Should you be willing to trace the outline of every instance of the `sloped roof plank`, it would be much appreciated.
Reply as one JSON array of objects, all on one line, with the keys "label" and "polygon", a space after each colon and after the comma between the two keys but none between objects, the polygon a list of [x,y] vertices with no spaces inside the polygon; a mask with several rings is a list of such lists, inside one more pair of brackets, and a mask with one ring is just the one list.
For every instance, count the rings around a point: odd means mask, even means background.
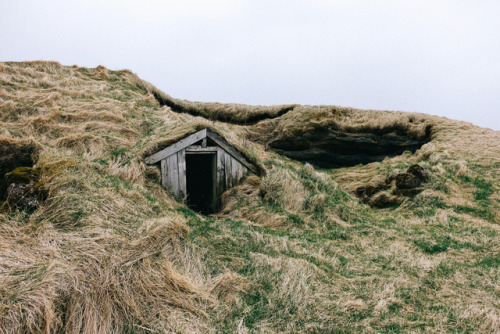
[{"label": "sloped roof plank", "polygon": [[173,144],[162,150],[146,158],[145,161],[148,164],[152,164],[156,163],[161,160],[201,140],[207,136],[207,129],[203,129],[186,137]]},{"label": "sloped roof plank", "polygon": [[227,141],[216,133],[209,129],[205,128],[186,137],[144,159],[147,164],[152,164],[156,163],[181,150],[186,148],[207,137],[214,141],[218,145],[234,158],[248,168],[254,172],[257,172],[254,166],[246,160],[244,156],[237,150],[230,145]]},{"label": "sloped roof plank", "polygon": [[214,132],[209,129],[207,129],[207,136],[211,139],[218,145],[221,147],[228,153],[241,163],[254,172],[256,172],[255,168],[252,164],[248,162],[242,154],[230,145],[228,144],[226,140]]}]

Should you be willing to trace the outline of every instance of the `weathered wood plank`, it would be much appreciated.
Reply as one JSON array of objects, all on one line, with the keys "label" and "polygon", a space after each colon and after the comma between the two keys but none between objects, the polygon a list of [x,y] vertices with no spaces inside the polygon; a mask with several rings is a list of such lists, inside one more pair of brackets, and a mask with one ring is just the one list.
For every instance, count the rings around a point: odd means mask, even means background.
[{"label": "weathered wood plank", "polygon": [[147,164],[153,164],[189,146],[207,137],[207,129],[203,129],[185,138],[180,140],[164,149],[144,159]]},{"label": "weathered wood plank", "polygon": [[217,150],[217,189],[218,193],[217,196],[220,197],[222,193],[226,190],[225,185],[225,157],[226,153],[225,152],[222,148],[218,147]]},{"label": "weathered wood plank", "polygon": [[245,166],[243,166],[242,171],[241,179],[242,179],[246,176],[249,171]]},{"label": "weathered wood plank", "polygon": [[196,154],[212,154],[216,152],[217,152],[217,147],[213,146],[214,147],[204,147],[192,145],[185,149],[187,153]]},{"label": "weathered wood plank", "polygon": [[241,183],[243,179],[246,174],[246,171],[247,169],[244,165],[240,165],[240,167],[238,177],[239,179],[238,183]]},{"label": "weathered wood plank", "polygon": [[231,171],[232,177],[233,183],[232,181],[233,186],[235,186],[239,184],[239,169],[241,165],[241,163],[235,159],[233,159],[232,162]]},{"label": "weathered wood plank", "polygon": [[185,150],[180,150],[177,154],[178,166],[179,192],[179,196],[185,199],[187,194],[186,170],[186,162],[185,157],[186,153]]},{"label": "weathered wood plank", "polygon": [[256,170],[254,166],[246,160],[244,156],[234,148],[223,138],[214,132],[209,129],[206,129],[207,131],[206,135],[211,139],[218,145],[248,168],[254,172],[256,172]]},{"label": "weathered wood plank", "polygon": [[238,173],[239,181],[237,182],[241,183],[246,174],[246,170],[248,170],[244,165],[240,165],[239,174]]},{"label": "weathered wood plank", "polygon": [[173,154],[166,158],[168,166],[168,180],[170,184],[170,187],[175,196],[179,196],[180,188],[179,189],[178,163],[177,154]]},{"label": "weathered wood plank", "polygon": [[169,189],[168,174],[168,165],[166,159],[162,159],[164,160],[161,160],[161,169],[162,181],[162,185],[168,189]]},{"label": "weathered wood plank", "polygon": [[229,154],[225,154],[225,183],[226,187],[224,188],[228,189],[232,187],[233,185],[232,166],[232,162],[234,158]]}]

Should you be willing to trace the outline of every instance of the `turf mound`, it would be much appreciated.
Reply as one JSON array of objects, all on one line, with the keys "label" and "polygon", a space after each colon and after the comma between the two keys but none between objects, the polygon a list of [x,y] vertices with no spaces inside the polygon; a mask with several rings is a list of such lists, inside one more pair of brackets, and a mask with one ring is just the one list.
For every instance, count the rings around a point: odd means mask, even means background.
[{"label": "turf mound", "polygon": [[[500,330],[498,298],[500,187],[500,132],[479,128],[470,124],[422,114],[360,110],[331,106],[275,106],[267,107],[182,101],[170,97],[128,71],[112,71],[100,66],[92,69],[49,62],[0,63],[0,174],[5,188],[20,183],[42,186],[44,197],[34,207],[9,206],[0,213],[0,333],[93,333],[340,332],[459,332],[494,333]],[[157,168],[144,164],[143,157],[205,126],[220,134],[261,169],[259,175],[249,175],[244,183],[224,193],[222,211],[207,217],[196,214],[161,186]],[[426,181],[419,184],[417,192],[386,208],[373,208],[357,196],[361,187],[375,187],[391,179],[390,187],[376,192],[379,197],[403,184],[416,184],[410,167],[417,164],[426,172]]]},{"label": "turf mound", "polygon": [[432,121],[416,114],[395,114],[386,112],[374,111],[367,112],[371,116],[364,119],[357,119],[360,111],[337,107],[300,107],[278,119],[272,120],[259,124],[260,133],[257,138],[279,153],[296,160],[309,163],[321,168],[335,168],[381,161],[388,157],[399,155],[406,151],[413,153],[431,140],[432,130]]}]

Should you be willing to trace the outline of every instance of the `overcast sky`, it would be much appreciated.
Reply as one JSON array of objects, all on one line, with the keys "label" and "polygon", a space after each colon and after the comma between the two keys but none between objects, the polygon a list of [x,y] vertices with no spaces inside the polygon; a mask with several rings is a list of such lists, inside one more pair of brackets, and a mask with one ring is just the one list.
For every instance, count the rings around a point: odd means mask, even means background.
[{"label": "overcast sky", "polygon": [[129,69],[173,97],[198,101],[227,102],[268,105],[296,103],[314,105],[326,104],[362,108],[424,112],[472,122],[478,125],[500,130],[500,0],[200,0],[0,0],[0,61],[54,60],[66,65],[93,67],[101,65],[111,69]]}]

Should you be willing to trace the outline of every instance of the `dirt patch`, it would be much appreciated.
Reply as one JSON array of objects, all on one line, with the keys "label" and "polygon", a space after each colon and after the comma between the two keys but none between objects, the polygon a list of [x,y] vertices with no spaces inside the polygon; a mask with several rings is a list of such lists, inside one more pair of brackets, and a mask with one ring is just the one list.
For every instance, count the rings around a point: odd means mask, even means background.
[{"label": "dirt patch", "polygon": [[5,200],[2,206],[2,210],[8,210],[17,209],[31,211],[35,210],[46,198],[46,191],[43,184],[40,179],[41,172],[38,168],[24,167],[18,167],[4,176],[3,184],[7,186],[5,193]]},{"label": "dirt patch", "polygon": [[31,184],[33,186],[37,181],[39,174],[32,168],[38,159],[40,149],[39,145],[32,141],[21,140],[17,140],[9,138],[0,138],[0,202],[7,200],[10,194],[24,193],[30,191],[26,186],[12,186],[12,184]]},{"label": "dirt patch", "polygon": [[[38,159],[38,155],[40,150],[40,146],[32,141],[17,140],[9,138],[0,138],[0,180],[4,180],[4,175],[19,167],[32,167]],[[0,181],[0,200],[4,200],[6,185]]]}]

